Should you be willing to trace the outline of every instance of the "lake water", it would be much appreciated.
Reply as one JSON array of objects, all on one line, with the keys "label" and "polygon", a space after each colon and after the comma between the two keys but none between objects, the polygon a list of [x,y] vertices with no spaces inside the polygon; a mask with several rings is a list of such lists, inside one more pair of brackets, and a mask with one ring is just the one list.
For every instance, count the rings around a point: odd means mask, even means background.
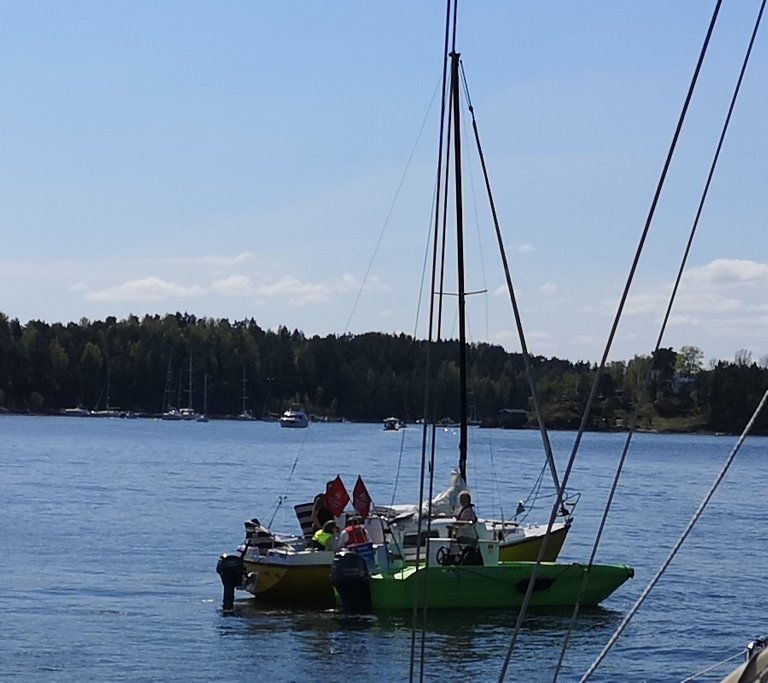
[{"label": "lake water", "polygon": [[[285,430],[275,423],[210,422],[206,424],[114,419],[45,418],[0,416],[0,567],[0,678],[29,681],[156,680],[408,680],[411,634],[410,615],[351,617],[328,611],[266,610],[240,595],[233,615],[220,612],[222,589],[215,567],[220,552],[233,550],[243,539],[243,520],[255,516],[279,530],[298,532],[292,505],[310,501],[325,481],[339,473],[350,491],[361,473],[375,503],[412,502],[417,498],[421,429],[387,433],[378,425],[314,424],[307,430]],[[750,438],[704,516],[672,566],[593,678],[602,681],[676,681],[734,654],[751,638],[768,633],[762,592],[768,567],[763,537],[768,473],[767,439]],[[637,574],[598,609],[582,615],[573,634],[560,681],[578,681],[654,574],[712,482],[735,441],[733,437],[636,435],[597,561],[634,565]],[[425,637],[424,680],[497,680],[517,616],[507,612],[432,613]],[[525,498],[544,461],[538,432],[472,429],[469,479],[480,515],[512,514],[518,500]],[[586,562],[625,435],[587,434],[570,481],[582,494],[561,560]],[[552,679],[569,614],[531,615],[518,640],[506,679],[510,681],[544,681]],[[439,432],[436,490],[444,488],[457,455],[457,433]],[[574,433],[553,433],[552,439],[561,470],[569,455]],[[544,520],[547,506],[543,500],[531,517]],[[718,680],[733,664],[698,680]]]}]

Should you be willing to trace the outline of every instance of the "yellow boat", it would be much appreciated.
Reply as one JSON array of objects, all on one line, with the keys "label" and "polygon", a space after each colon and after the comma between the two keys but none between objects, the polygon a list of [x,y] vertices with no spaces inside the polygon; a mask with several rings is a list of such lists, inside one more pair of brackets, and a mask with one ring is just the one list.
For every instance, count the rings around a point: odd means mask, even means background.
[{"label": "yellow boat", "polygon": [[330,551],[307,549],[297,549],[290,547],[279,547],[261,551],[251,547],[243,557],[243,575],[241,588],[253,595],[261,601],[273,604],[313,607],[333,607],[334,597],[330,580],[330,571],[334,553]]}]

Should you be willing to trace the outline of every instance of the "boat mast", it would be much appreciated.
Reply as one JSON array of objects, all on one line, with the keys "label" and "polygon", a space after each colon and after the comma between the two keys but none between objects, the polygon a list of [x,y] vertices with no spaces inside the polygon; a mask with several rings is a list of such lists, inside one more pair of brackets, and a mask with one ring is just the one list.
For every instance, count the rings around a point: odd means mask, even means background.
[{"label": "boat mast", "polygon": [[189,367],[188,390],[188,407],[191,411],[193,407],[192,390],[192,357],[190,353],[189,362]]},{"label": "boat mast", "polygon": [[450,54],[451,64],[450,96],[452,111],[454,154],[454,166],[457,254],[459,348],[460,435],[459,440],[459,471],[463,481],[467,482],[466,469],[468,431],[467,424],[468,415],[467,404],[466,351],[466,331],[464,259],[463,226],[463,206],[461,160],[460,89],[459,73],[460,55],[454,48]]},{"label": "boat mast", "polygon": [[246,391],[246,386],[247,382],[246,373],[246,369],[245,364],[243,364],[242,371],[242,407],[241,414],[246,415],[246,398],[247,400]]}]

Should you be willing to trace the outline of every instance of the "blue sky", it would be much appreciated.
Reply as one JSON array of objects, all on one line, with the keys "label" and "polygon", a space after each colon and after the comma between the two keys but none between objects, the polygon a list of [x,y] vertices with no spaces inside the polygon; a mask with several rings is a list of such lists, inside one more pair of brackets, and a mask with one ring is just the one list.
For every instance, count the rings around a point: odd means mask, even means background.
[{"label": "blue sky", "polygon": [[[12,317],[63,322],[181,311],[230,320],[253,317],[261,326],[299,328],[309,335],[374,330],[423,334],[425,321],[415,319],[430,219],[438,109],[433,100],[441,71],[444,2],[246,2],[167,2],[0,2],[0,133],[4,162],[0,167],[0,310]],[[478,119],[530,352],[575,360],[599,360],[715,2],[534,2],[490,1],[460,6],[459,45]],[[707,361],[748,349],[756,361],[768,355],[768,191],[767,91],[768,37],[764,26],[756,45],[664,345],[699,345]],[[760,2],[744,0],[725,4],[610,359],[651,352]],[[469,302],[471,338],[520,349],[488,225],[477,164],[466,169],[469,289],[488,291]]]}]

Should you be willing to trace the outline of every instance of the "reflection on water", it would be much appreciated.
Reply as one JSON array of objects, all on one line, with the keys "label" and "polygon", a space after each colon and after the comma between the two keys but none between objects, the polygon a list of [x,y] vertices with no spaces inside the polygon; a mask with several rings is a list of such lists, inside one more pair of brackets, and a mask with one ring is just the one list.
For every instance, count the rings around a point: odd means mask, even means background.
[{"label": "reflection on water", "polygon": [[[330,657],[343,654],[351,648],[359,655],[373,661],[387,652],[387,671],[392,674],[392,668],[405,676],[410,664],[410,650],[413,634],[417,663],[423,640],[425,673],[430,677],[447,673],[486,677],[500,667],[513,633],[518,612],[509,610],[480,610],[436,611],[428,614],[425,623],[419,613],[415,633],[413,615],[405,611],[369,615],[350,615],[333,609],[321,610],[281,609],[260,605],[255,599],[237,600],[233,612],[222,616],[219,628],[222,635],[239,634],[254,655],[261,651],[267,638],[279,650],[281,637],[290,637],[291,646],[304,662],[320,666]],[[534,670],[545,679],[544,671],[552,671],[571,619],[570,610],[540,610],[526,617],[513,657],[511,670],[531,681]],[[614,610],[590,607],[581,613],[571,637],[571,648],[597,652],[621,621],[622,613]],[[537,664],[532,668],[531,659],[535,654]]]}]

